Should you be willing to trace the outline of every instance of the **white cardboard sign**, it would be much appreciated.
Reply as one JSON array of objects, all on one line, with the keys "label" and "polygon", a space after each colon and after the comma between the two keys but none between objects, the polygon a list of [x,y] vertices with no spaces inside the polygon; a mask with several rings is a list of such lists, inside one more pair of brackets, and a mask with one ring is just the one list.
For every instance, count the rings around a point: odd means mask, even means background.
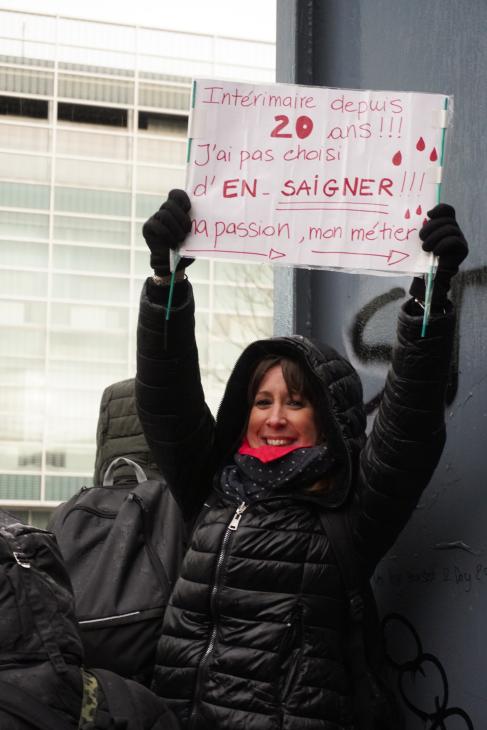
[{"label": "white cardboard sign", "polygon": [[259,85],[203,79],[194,80],[188,147],[186,189],[192,201],[192,230],[181,251],[194,257],[277,263],[290,265],[398,274],[428,272],[431,258],[422,251],[418,233],[428,210],[436,204],[441,178],[445,133],[452,100],[439,94],[334,89],[281,84]]}]

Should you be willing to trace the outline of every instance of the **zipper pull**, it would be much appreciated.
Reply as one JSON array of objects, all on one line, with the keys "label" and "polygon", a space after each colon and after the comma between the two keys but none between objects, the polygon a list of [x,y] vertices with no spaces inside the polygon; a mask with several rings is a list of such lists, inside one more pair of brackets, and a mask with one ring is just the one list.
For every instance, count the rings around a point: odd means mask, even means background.
[{"label": "zipper pull", "polygon": [[240,520],[243,513],[246,509],[248,505],[243,501],[238,507],[228,527],[231,530],[236,531],[239,525]]}]

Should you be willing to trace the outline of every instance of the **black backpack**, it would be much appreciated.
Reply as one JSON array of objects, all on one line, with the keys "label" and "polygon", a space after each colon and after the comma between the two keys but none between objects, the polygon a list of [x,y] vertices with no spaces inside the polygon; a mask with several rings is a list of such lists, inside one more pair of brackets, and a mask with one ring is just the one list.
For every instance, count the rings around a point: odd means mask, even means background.
[{"label": "black backpack", "polygon": [[[85,488],[57,509],[51,522],[51,528],[56,536],[73,585],[78,619],[84,646],[87,665],[104,668],[147,685],[151,683],[157,642],[162,626],[162,617],[184,553],[184,528],[180,511],[165,483],[157,480],[148,480],[139,464],[120,456],[108,466],[102,487]],[[135,477],[130,483],[113,484],[113,470],[122,463],[132,466]]]},{"label": "black backpack", "polygon": [[163,701],[144,686],[103,669],[83,670],[83,648],[74,611],[74,598],[70,581],[54,536],[51,532],[19,523],[12,515],[0,510],[0,730],[178,730],[178,723]]},{"label": "black backpack", "polygon": [[[41,705],[57,719],[49,730],[77,729],[83,692],[81,669],[83,649],[76,622],[71,585],[53,535],[47,531],[21,524],[11,515],[0,511],[0,713],[1,728],[42,728],[42,712],[35,714],[37,704]],[[37,724],[11,720],[11,706],[30,713]]]},{"label": "black backpack", "polygon": [[345,654],[348,668],[352,679],[355,720],[361,730],[404,730],[404,718],[395,695],[392,690],[390,674],[386,659],[383,635],[375,599],[368,579],[362,576],[353,544],[347,513],[339,511],[320,512],[320,518],[338,563],[343,583],[346,590],[349,603],[349,619],[345,647]]}]

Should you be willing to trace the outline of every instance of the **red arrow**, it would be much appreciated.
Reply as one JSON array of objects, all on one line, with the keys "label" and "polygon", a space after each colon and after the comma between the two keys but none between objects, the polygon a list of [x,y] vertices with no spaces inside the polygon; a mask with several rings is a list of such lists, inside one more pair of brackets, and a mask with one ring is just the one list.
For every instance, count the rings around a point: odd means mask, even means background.
[{"label": "red arrow", "polygon": [[272,248],[269,251],[268,255],[264,253],[247,251],[238,251],[233,249],[227,250],[219,248],[205,248],[185,247],[184,251],[189,253],[194,252],[200,252],[202,253],[207,252],[232,253],[240,255],[256,256],[267,257],[272,260],[287,256],[287,254],[276,250]]},{"label": "red arrow", "polygon": [[409,254],[398,250],[391,249],[388,254],[377,254],[368,252],[338,251],[330,251],[312,250],[312,253],[321,254],[334,254],[351,255],[368,256],[384,258],[386,259],[389,266],[395,265],[402,261],[410,256]]},{"label": "red arrow", "polygon": [[[228,250],[217,248],[203,248],[185,247],[183,252],[198,252],[205,253],[203,252],[232,253],[240,255],[257,256],[266,257],[268,256],[264,253],[245,251],[239,251],[232,249]],[[280,255],[285,255],[284,253]]]}]

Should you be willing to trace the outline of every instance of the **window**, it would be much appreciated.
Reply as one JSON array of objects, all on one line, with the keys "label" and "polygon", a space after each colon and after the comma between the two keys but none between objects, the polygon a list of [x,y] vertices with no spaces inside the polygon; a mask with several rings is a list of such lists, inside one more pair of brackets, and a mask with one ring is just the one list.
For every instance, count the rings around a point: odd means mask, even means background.
[{"label": "window", "polygon": [[[41,119],[48,119],[48,100],[12,97],[0,95],[0,114],[4,115],[19,116]],[[15,88],[16,92],[20,89]],[[46,91],[45,94],[50,93]]]},{"label": "window", "polygon": [[58,119],[64,121],[120,127],[127,127],[128,117],[128,113],[126,109],[110,108],[98,106],[60,102],[58,105]]},{"label": "window", "polygon": [[141,130],[146,130],[150,132],[163,132],[161,133],[186,137],[188,120],[187,115],[181,116],[145,111],[139,111],[138,128]]},{"label": "window", "polygon": [[92,218],[76,217],[56,215],[54,219],[53,235],[55,240],[76,243],[92,243],[109,244],[121,247],[128,247],[130,243],[130,223],[122,221]]},{"label": "window", "polygon": [[20,183],[6,182],[0,182],[0,205],[7,207],[15,207],[35,209],[49,209],[50,199],[50,190],[48,186],[42,185],[32,185]]},{"label": "window", "polygon": [[83,189],[71,187],[57,187],[55,190],[55,209],[58,211],[110,216],[118,216],[129,217],[131,212],[131,198],[130,193],[112,191]]}]

